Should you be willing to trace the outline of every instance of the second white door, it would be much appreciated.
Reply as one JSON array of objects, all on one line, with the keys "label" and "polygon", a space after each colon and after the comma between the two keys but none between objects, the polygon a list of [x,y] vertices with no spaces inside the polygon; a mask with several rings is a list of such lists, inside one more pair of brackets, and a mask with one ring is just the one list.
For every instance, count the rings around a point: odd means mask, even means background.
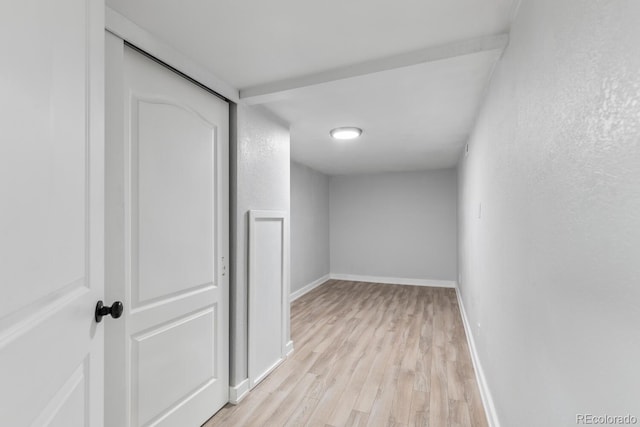
[{"label": "second white door", "polygon": [[124,322],[112,322],[106,332],[106,395],[105,406],[107,426],[199,426],[228,401],[228,277],[226,273],[228,252],[228,103],[220,99],[124,44],[120,38],[107,34],[107,298],[123,300],[125,307]]}]

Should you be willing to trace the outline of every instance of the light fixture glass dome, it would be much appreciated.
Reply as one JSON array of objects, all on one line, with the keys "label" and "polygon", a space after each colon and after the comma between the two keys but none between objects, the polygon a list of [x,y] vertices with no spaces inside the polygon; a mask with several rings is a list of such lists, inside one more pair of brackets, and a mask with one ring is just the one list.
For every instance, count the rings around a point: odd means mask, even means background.
[{"label": "light fixture glass dome", "polygon": [[335,139],[342,140],[346,140],[358,138],[362,133],[362,129],[355,127],[340,127],[334,129],[330,131],[330,135]]}]

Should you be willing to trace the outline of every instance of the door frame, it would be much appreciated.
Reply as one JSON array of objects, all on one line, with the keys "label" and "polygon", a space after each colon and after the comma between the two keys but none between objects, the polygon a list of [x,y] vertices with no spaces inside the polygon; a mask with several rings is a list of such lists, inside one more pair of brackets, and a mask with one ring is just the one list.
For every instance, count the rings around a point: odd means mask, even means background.
[{"label": "door frame", "polygon": [[219,78],[178,51],[166,44],[119,13],[107,6],[105,10],[105,29],[109,32],[141,51],[147,54],[170,69],[214,94],[221,97],[234,104],[238,103],[240,98],[239,91]]}]

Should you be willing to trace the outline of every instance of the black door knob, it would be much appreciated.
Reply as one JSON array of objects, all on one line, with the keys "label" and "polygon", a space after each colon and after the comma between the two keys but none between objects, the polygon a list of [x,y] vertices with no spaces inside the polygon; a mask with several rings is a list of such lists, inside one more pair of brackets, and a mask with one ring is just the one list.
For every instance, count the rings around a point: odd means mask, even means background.
[{"label": "black door knob", "polygon": [[97,323],[101,322],[103,316],[110,315],[114,320],[122,316],[123,310],[123,306],[122,302],[118,301],[114,302],[111,306],[104,306],[103,301],[101,300],[97,302],[95,312],[95,319]]}]

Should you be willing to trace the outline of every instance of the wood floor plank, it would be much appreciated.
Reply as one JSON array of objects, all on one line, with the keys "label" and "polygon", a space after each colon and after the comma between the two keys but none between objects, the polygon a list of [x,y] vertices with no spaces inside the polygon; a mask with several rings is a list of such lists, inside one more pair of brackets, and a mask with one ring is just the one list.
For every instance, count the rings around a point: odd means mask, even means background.
[{"label": "wood floor plank", "polygon": [[376,284],[359,282],[331,280],[296,300],[291,307],[291,333],[296,351],[260,384],[255,387],[238,406],[227,405],[206,423],[204,427],[318,426],[323,427],[366,426],[488,426],[472,365],[454,289]]},{"label": "wood floor plank", "polygon": [[387,332],[384,337],[383,343],[381,347],[378,351],[372,366],[354,404],[354,409],[362,412],[369,413],[378,394],[378,390],[381,385],[384,378],[385,369],[388,365],[388,361],[393,350],[391,344],[393,341],[393,334]]},{"label": "wood floor plank", "polygon": [[369,415],[360,411],[352,410],[349,417],[344,425],[347,427],[365,427],[368,425],[368,421]]},{"label": "wood floor plank", "polygon": [[371,316],[365,316],[362,321],[354,328],[352,333],[347,339],[343,347],[345,350],[344,354],[337,353],[341,363],[334,363],[328,374],[330,380],[327,385],[316,409],[312,415],[311,419],[320,421],[327,420],[333,425],[341,425],[347,420],[334,421],[339,424],[334,424],[333,415],[336,410],[340,408],[340,404],[343,392],[349,384],[358,364],[366,353],[366,348],[375,331],[370,326]]},{"label": "wood floor plank", "polygon": [[295,411],[298,406],[304,400],[305,392],[316,377],[314,374],[306,373],[302,379],[286,396],[281,404],[276,409],[268,415],[268,422],[264,423],[266,425],[271,425],[275,427],[282,427]]},{"label": "wood floor plank", "polygon": [[305,397],[284,425],[284,427],[299,427],[304,425],[308,419],[310,415],[318,404],[319,400],[314,398],[309,397]]},{"label": "wood floor plank", "polygon": [[434,290],[435,298],[433,324],[433,344],[432,353],[430,399],[430,425],[437,426],[443,426],[448,425],[449,421],[448,394],[448,384],[446,372],[447,338],[447,319],[443,309],[447,307],[446,299],[441,289]]},{"label": "wood floor plank", "polygon": [[449,412],[450,416],[449,427],[462,427],[471,425],[471,421],[466,401],[462,400],[451,400],[449,403]]},{"label": "wood floor plank", "polygon": [[409,426],[418,427],[429,427],[429,410],[430,400],[429,393],[421,391],[414,390],[411,401],[409,422]]}]

